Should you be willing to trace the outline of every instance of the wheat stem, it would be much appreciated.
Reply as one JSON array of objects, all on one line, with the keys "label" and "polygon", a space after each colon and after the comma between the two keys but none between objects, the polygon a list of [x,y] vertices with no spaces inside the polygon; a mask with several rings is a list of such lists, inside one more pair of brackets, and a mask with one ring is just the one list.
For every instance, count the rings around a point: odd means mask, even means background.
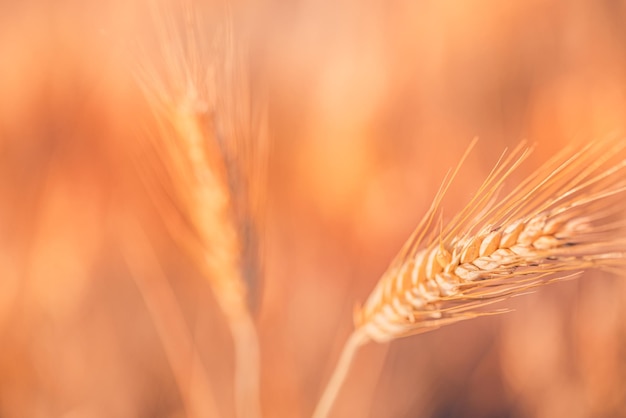
[{"label": "wheat stem", "polygon": [[261,409],[259,393],[260,379],[260,354],[258,338],[255,325],[250,314],[246,311],[240,318],[229,322],[234,343],[235,357],[235,374],[234,379],[236,416],[244,418],[257,418],[261,417]]},{"label": "wheat stem", "polygon": [[356,353],[359,348],[370,340],[364,333],[357,329],[350,336],[344,346],[338,362],[320,400],[317,405],[312,418],[323,418],[327,417],[345,380]]},{"label": "wheat stem", "polygon": [[220,416],[210,385],[208,374],[200,360],[200,355],[176,298],[151,244],[143,231],[138,226],[130,224],[125,228],[127,235],[124,239],[120,240],[123,244],[123,255],[146,306],[160,340],[181,396],[182,403],[188,417],[193,418],[216,417]]}]

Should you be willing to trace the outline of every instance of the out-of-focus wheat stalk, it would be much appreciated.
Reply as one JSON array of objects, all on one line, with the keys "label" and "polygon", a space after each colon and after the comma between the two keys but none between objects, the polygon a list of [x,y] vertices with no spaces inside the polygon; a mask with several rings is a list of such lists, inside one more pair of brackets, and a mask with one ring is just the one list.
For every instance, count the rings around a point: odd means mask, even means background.
[{"label": "out-of-focus wheat stalk", "polygon": [[140,54],[137,78],[154,113],[158,129],[154,130],[148,145],[155,159],[139,155],[138,166],[144,172],[147,186],[172,235],[182,247],[188,251],[210,283],[218,303],[227,320],[235,345],[235,404],[238,417],[260,417],[258,339],[252,313],[258,278],[259,224],[263,214],[262,198],[267,156],[263,95],[253,89],[244,30],[238,27],[232,8],[209,10],[186,5],[172,10],[157,5],[153,11],[158,43],[156,58],[150,59],[150,53]]},{"label": "out-of-focus wheat stalk", "polygon": [[182,401],[188,417],[218,417],[220,413],[210,387],[210,380],[205,368],[200,364],[200,357],[192,335],[189,329],[185,324],[185,320],[168,279],[160,267],[159,262],[149,241],[138,225],[126,225],[127,241],[123,243],[126,260],[135,282],[141,293],[153,321],[167,357],[176,383],[180,389]]},{"label": "out-of-focus wheat stalk", "polygon": [[546,163],[504,197],[499,197],[504,182],[533,150],[522,144],[510,153],[505,153],[464,209],[445,225],[437,216],[444,196],[460,167],[446,177],[431,206],[417,228],[380,280],[363,306],[355,310],[355,330],[346,343],[338,364],[314,413],[315,418],[327,416],[346,376],[356,350],[368,341],[383,342],[428,331],[463,320],[507,310],[486,311],[484,307],[507,299],[549,282],[571,278],[588,268],[613,270],[626,264],[625,224],[622,218],[626,205],[624,194],[626,190],[626,142],[621,138],[594,141],[578,150],[567,148]]}]

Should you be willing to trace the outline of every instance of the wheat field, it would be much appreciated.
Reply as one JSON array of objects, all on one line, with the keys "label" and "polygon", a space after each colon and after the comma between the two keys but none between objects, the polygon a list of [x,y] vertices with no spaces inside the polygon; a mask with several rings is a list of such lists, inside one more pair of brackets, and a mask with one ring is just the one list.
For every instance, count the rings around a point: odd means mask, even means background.
[{"label": "wheat field", "polygon": [[[352,332],[367,327],[369,342],[356,351],[328,414],[332,417],[616,417],[626,415],[626,287],[621,267],[624,174],[619,169],[626,144],[626,1],[423,1],[384,3],[314,0],[221,3],[193,1],[41,1],[0,2],[0,417],[311,417]],[[472,228],[443,232],[473,199],[500,159],[509,168],[523,154],[524,161],[470,210],[473,219],[537,173],[558,178],[525,207],[518,198],[510,208],[543,207],[584,174],[610,173],[578,191],[581,200],[594,194],[602,203],[576,214],[595,222],[583,240],[584,263],[572,263],[570,250],[580,248],[578,237],[565,242],[566,260],[549,259],[551,267],[528,265],[567,278],[547,285],[520,280],[514,299],[495,294],[495,304],[468,311],[475,318],[402,339],[430,321],[448,317],[436,300],[423,317],[401,316],[402,307],[420,305],[404,293],[395,300],[390,289],[405,289],[404,276],[421,252],[431,268],[454,273],[475,248],[481,258],[487,249],[451,238]],[[458,169],[419,247],[405,252],[399,275],[392,262],[430,208],[447,173]],[[554,157],[580,155],[561,177]],[[482,244],[494,239],[493,225],[475,232]],[[245,43],[246,59],[241,62],[237,41]],[[516,220],[501,211],[494,223]],[[449,268],[456,250],[460,262]],[[236,17],[231,28],[224,16]]]}]

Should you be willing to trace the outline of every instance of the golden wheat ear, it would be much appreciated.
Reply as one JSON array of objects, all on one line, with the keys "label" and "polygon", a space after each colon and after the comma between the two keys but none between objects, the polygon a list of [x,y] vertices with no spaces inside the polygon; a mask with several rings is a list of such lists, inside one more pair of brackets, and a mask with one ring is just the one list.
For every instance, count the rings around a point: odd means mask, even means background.
[{"label": "golden wheat ear", "polygon": [[504,183],[533,150],[522,144],[510,153],[505,152],[466,207],[444,226],[435,222],[442,200],[459,168],[446,178],[431,206],[415,231],[379,281],[363,306],[355,310],[355,330],[347,342],[335,371],[314,413],[315,418],[327,416],[344,379],[356,349],[369,341],[386,342],[398,338],[428,331],[463,320],[507,310],[488,311],[485,307],[553,281],[574,278],[587,268],[614,270],[626,266],[626,224],[624,220],[626,181],[626,141],[617,138],[594,141],[579,149],[567,148],[550,160],[506,195],[498,197]]},{"label": "golden wheat ear", "polygon": [[148,190],[168,229],[178,244],[188,252],[210,284],[216,299],[230,327],[235,349],[235,399],[237,415],[246,418],[260,416],[259,384],[259,354],[258,339],[252,313],[258,293],[260,233],[259,229],[263,216],[263,201],[268,141],[265,131],[265,107],[262,94],[254,90],[249,67],[247,41],[230,7],[201,8],[181,5],[173,8],[168,5],[155,5],[152,14],[156,33],[154,50],[147,50],[139,56],[136,68],[137,79],[153,112],[155,128],[150,131],[150,140],[144,144],[143,155],[137,157],[137,164]]}]

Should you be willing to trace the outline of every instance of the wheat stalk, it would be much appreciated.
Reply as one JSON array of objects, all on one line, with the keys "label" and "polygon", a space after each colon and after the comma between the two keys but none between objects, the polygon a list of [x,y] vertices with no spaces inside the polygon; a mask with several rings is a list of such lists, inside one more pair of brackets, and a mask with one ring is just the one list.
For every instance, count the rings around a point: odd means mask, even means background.
[{"label": "wheat stalk", "polygon": [[624,223],[620,219],[625,207],[623,194],[626,189],[626,160],[619,158],[626,148],[626,142],[618,138],[593,141],[579,150],[565,149],[502,198],[498,196],[504,182],[533,150],[522,144],[510,153],[504,154],[469,203],[444,227],[443,222],[436,219],[442,200],[461,164],[446,177],[430,208],[410,238],[379,281],[363,306],[355,310],[355,328],[344,348],[338,364],[314,413],[315,418],[327,416],[338,393],[357,349],[369,341],[383,342],[428,331],[463,320],[507,310],[486,311],[484,307],[550,282],[574,277],[587,268],[616,269],[625,265]]},{"label": "wheat stalk", "polygon": [[210,380],[206,370],[203,366],[192,333],[186,325],[183,313],[168,279],[161,267],[151,243],[145,233],[136,223],[127,222],[125,226],[125,238],[122,242],[123,253],[132,276],[144,300],[147,309],[151,317],[169,363],[176,383],[180,389],[181,398],[187,417],[219,417],[219,409],[211,391]]},{"label": "wheat stalk", "polygon": [[245,46],[240,33],[234,30],[234,17],[231,9],[215,10],[215,24],[202,23],[197,8],[185,7],[181,10],[161,10],[156,6],[153,13],[159,43],[157,57],[150,59],[148,53],[141,54],[137,72],[137,79],[154,114],[157,126],[147,146],[155,158],[138,157],[137,162],[150,193],[168,228],[180,246],[189,252],[210,284],[217,301],[226,318],[234,341],[235,361],[235,404],[238,417],[252,418],[260,416],[259,382],[260,378],[258,337],[252,315],[258,271],[258,229],[263,213],[262,197],[268,144],[264,131],[264,107],[260,96],[252,93]]}]

